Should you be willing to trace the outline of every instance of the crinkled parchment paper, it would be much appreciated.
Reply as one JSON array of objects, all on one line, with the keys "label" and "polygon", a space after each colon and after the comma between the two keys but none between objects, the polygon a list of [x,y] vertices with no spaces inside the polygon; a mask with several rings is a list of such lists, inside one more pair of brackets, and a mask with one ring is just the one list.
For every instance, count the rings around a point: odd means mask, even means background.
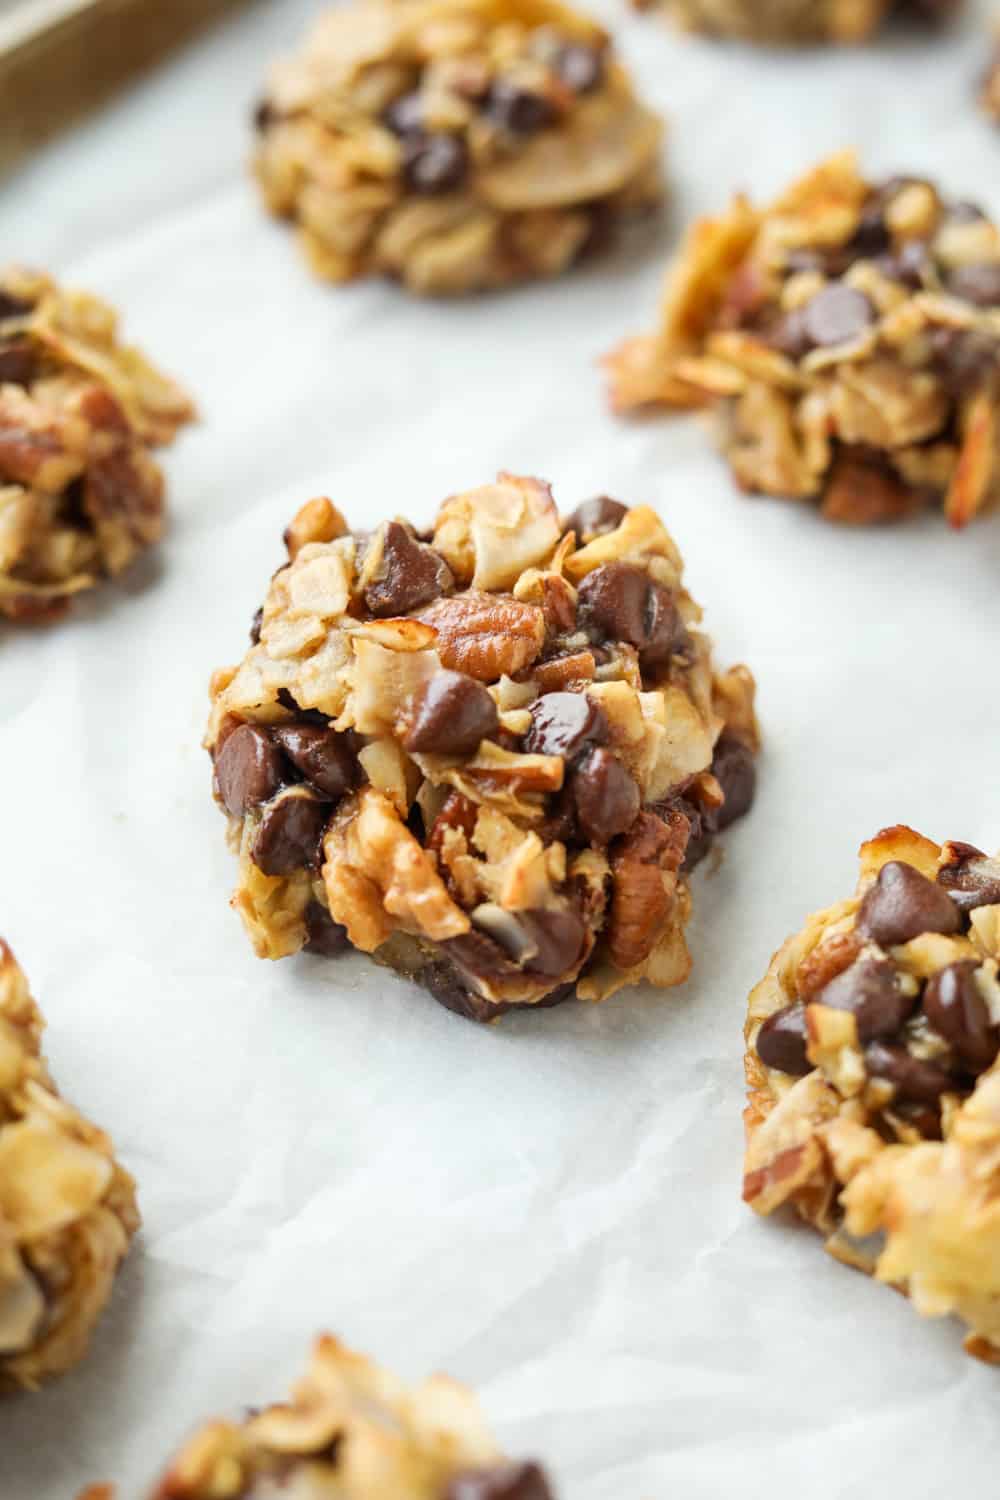
[{"label": "crinkled parchment paper", "polygon": [[[68,1500],[86,1480],[115,1479],[131,1500],[188,1426],[203,1415],[278,1396],[299,1368],[313,1330],[326,1326],[408,1376],[441,1367],[477,1387],[506,1447],[547,1457],[566,1500],[699,1500],[987,1492],[1000,1463],[1000,1375],[963,1356],[957,1327],[921,1323],[902,1299],[827,1260],[808,1232],[755,1220],[740,1202],[741,1027],[746,993],[777,944],[810,910],[849,892],[858,842],[888,821],[1000,846],[997,768],[1000,519],[952,536],[937,517],[883,533],[836,532],[795,506],[737,497],[695,420],[618,423],[606,413],[595,358],[623,335],[651,325],[663,257],[685,219],[718,206],[737,184],[769,194],[820,154],[853,139],[875,171],[928,173],[1000,213],[1000,138],[975,114],[970,93],[982,50],[975,17],[945,42],[894,36],[858,53],[780,55],[677,38],[660,22],[607,6],[648,98],[671,115],[672,210],[615,257],[554,284],[460,305],[420,305],[382,283],[331,290],[310,281],[285,230],[264,218],[244,170],[248,111],[270,56],[294,41],[315,3],[275,0],[248,11],[1,189],[3,255],[38,262],[122,305],[130,333],[197,395],[204,421],[168,455],[174,523],[160,555],[55,628],[0,639],[0,918],[49,1019],[48,1051],[62,1088],[112,1135],[139,1182],[145,1225],[87,1363],[59,1385],[0,1409],[2,1500]],[[324,491],[359,525],[399,511],[425,521],[441,497],[503,467],[548,476],[566,507],[599,490],[658,505],[682,548],[723,660],[746,659],[759,677],[766,748],[757,811],[728,837],[721,869],[697,877],[693,979],[679,992],[620,995],[598,1010],[571,1005],[478,1030],[364,961],[258,963],[226,903],[233,873],[200,744],[209,668],[238,658],[293,509]]]}]

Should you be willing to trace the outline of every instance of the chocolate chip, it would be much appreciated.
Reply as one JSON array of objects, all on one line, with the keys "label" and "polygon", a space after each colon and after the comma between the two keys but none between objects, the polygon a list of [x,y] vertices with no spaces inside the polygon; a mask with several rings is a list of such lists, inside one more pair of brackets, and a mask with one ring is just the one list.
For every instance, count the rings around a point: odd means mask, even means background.
[{"label": "chocolate chip", "polygon": [[376,576],[364,589],[364,599],[369,612],[378,619],[403,615],[438,598],[453,586],[453,579],[447,564],[431,547],[417,541],[404,524],[394,521],[386,524],[381,530],[382,557]]},{"label": "chocolate chip", "polygon": [[739,738],[724,730],[716,745],[710,770],[722,787],[725,798],[723,805],[714,813],[714,825],[717,830],[723,830],[748,812],[754,800],[757,780],[756,760],[753,753]]},{"label": "chocolate chip", "polygon": [[528,910],[517,913],[517,919],[538,952],[524,961],[524,971],[548,977],[558,977],[572,969],[581,957],[586,936],[586,926],[576,910],[569,908]]},{"label": "chocolate chip", "polygon": [[253,617],[249,635],[252,646],[258,644],[260,640],[263,617],[263,606],[258,608]]},{"label": "chocolate chip", "polygon": [[885,210],[888,199],[885,190],[876,189],[863,206],[859,223],[846,248],[851,262],[856,259],[869,258],[889,249],[891,238],[885,219]]},{"label": "chocolate chip", "polygon": [[324,727],[330,723],[329,717],[318,710],[302,708],[294,697],[287,689],[281,688],[278,692],[277,697],[280,704],[294,714],[300,721]]},{"label": "chocolate chip", "polygon": [[924,989],[923,1010],[932,1027],[952,1046],[962,1063],[977,1074],[990,1067],[1000,1049],[1000,1035],[992,1022],[989,1010],[974,977],[980,965],[978,960],[963,960],[947,966],[930,979]]},{"label": "chocolate chip", "polygon": [[1000,904],[1000,860],[987,857],[983,852],[971,845],[952,841],[946,847],[952,859],[938,871],[937,881],[947,891],[957,907],[965,914],[982,906]]},{"label": "chocolate chip", "polygon": [[866,295],[842,283],[834,283],[822,289],[802,308],[802,327],[805,335],[813,346],[824,347],[845,343],[860,336],[874,322],[874,310]]},{"label": "chocolate chip", "polygon": [[407,138],[404,154],[403,172],[406,183],[413,192],[424,195],[438,195],[456,190],[464,181],[468,168],[468,151],[463,138],[447,133],[426,134]]},{"label": "chocolate chip", "polygon": [[249,810],[272,797],[283,783],[283,759],[266,729],[243,723],[228,736],[215,758],[215,773],[220,796],[228,812],[239,819]]},{"label": "chocolate chip", "polygon": [[451,1479],[445,1492],[444,1500],[553,1500],[552,1492],[543,1469],[535,1462],[514,1462],[460,1472]]},{"label": "chocolate chip", "polygon": [[891,861],[882,867],[875,882],[868,890],[861,904],[857,925],[859,930],[884,948],[905,943],[925,933],[951,934],[960,931],[962,924],[961,913],[946,891],[908,864],[900,861]]},{"label": "chocolate chip", "polygon": [[602,744],[607,741],[610,731],[606,716],[601,708],[584,692],[552,692],[536,700],[530,709],[532,722],[525,738],[525,750],[529,753],[563,757],[568,760],[573,759],[589,744]]},{"label": "chocolate chip", "polygon": [[930,345],[936,372],[950,394],[957,397],[968,395],[985,386],[997,383],[1000,366],[1000,340],[981,330],[967,330],[939,327],[930,332]]},{"label": "chocolate chip", "polygon": [[0,320],[19,318],[24,316],[32,311],[33,303],[4,291],[0,288]]},{"label": "chocolate chip", "polygon": [[602,495],[584,502],[560,524],[563,533],[573,530],[579,543],[616,529],[628,512],[628,507],[615,499]]},{"label": "chocolate chip", "polygon": [[383,113],[382,120],[389,130],[401,138],[422,133],[424,108],[423,97],[419,91],[414,91],[393,101]]},{"label": "chocolate chip", "polygon": [[925,243],[915,240],[910,240],[901,245],[896,251],[879,257],[874,263],[879,273],[889,279],[894,280],[914,290],[920,289],[924,284],[924,274],[930,263],[930,254]]},{"label": "chocolate chip", "polygon": [[956,1082],[947,1071],[936,1064],[916,1058],[901,1045],[875,1041],[866,1048],[864,1055],[868,1075],[894,1084],[898,1099],[919,1103],[935,1104],[943,1093],[954,1090]]},{"label": "chocolate chip", "polygon": [[630,828],[640,810],[641,798],[637,783],[615,755],[608,749],[593,749],[573,772],[571,786],[577,821],[583,833],[591,843],[603,845]]},{"label": "chocolate chip", "polygon": [[265,133],[278,119],[278,115],[270,101],[265,98],[259,101],[254,108],[252,118],[255,131],[259,134]]},{"label": "chocolate chip", "polygon": [[287,875],[298,869],[315,867],[319,861],[320,844],[330,812],[329,806],[304,790],[292,789],[266,806],[251,848],[251,857],[260,870],[267,876]]},{"label": "chocolate chip", "polygon": [[575,93],[584,94],[596,89],[603,80],[605,72],[604,57],[600,51],[580,43],[570,43],[558,49],[551,61],[552,68],[563,83]]},{"label": "chocolate chip", "polygon": [[947,279],[947,289],[950,294],[982,308],[1000,307],[1000,260],[960,266],[954,269]]},{"label": "chocolate chip", "polygon": [[499,715],[494,700],[482,684],[461,672],[441,670],[415,695],[405,713],[407,725],[403,738],[404,749],[411,752],[463,755],[474,753],[482,739],[494,738],[499,728]]},{"label": "chocolate chip", "polygon": [[312,901],[305,912],[305,921],[307,933],[306,951],[326,957],[338,957],[351,946],[347,934],[347,929],[333,920],[327,908],[317,901]]},{"label": "chocolate chip", "polygon": [[582,627],[600,638],[626,642],[638,648],[641,666],[648,668],[664,663],[686,643],[686,634],[678,611],[669,591],[650,577],[643,569],[631,564],[614,562],[595,569],[580,583],[578,618]]},{"label": "chocolate chip", "polygon": [[859,1041],[863,1044],[876,1038],[895,1035],[917,1004],[917,994],[905,995],[899,985],[899,973],[891,963],[874,959],[860,959],[833,979],[814,995],[815,1002],[831,1008],[851,1012],[855,1018]]},{"label": "chocolate chip", "polygon": [[965,223],[982,222],[987,216],[980,205],[966,200],[960,200],[948,206],[948,217],[952,222],[961,224]]},{"label": "chocolate chip", "polygon": [[0,384],[6,383],[24,386],[28,385],[35,373],[37,366],[36,352],[30,340],[26,339],[17,339],[5,344],[0,343]]},{"label": "chocolate chip", "polygon": [[320,727],[304,722],[290,725],[284,724],[275,726],[272,731],[273,737],[299,772],[318,792],[334,801],[338,801],[354,782],[357,762],[349,744],[344,737],[327,727]]},{"label": "chocolate chip", "polygon": [[795,1002],[775,1012],[765,1020],[758,1032],[755,1047],[760,1060],[767,1066],[797,1077],[803,1076],[813,1070],[806,1051],[808,1038],[805,1008],[800,1002]]},{"label": "chocolate chip", "polygon": [[501,77],[495,80],[489,91],[485,107],[487,114],[500,128],[512,134],[523,136],[531,135],[552,124],[556,117],[556,112],[551,102],[544,96],[522,87],[513,80]]}]

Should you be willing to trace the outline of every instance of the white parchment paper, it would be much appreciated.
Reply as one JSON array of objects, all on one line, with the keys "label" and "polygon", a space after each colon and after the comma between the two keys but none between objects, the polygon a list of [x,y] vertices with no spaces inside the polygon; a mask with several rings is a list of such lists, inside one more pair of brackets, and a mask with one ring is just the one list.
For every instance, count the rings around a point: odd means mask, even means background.
[{"label": "white parchment paper", "polygon": [[[696,421],[615,422],[606,412],[595,357],[652,320],[663,259],[685,220],[720,206],[735,186],[770,194],[822,153],[853,140],[875,173],[923,172],[1000,213],[1000,140],[971,107],[987,5],[946,41],[894,36],[853,54],[779,55],[679,38],[658,22],[606,7],[648,98],[671,116],[669,219],[609,260],[555,283],[488,300],[424,306],[382,283],[330,290],[310,281],[285,230],[264,218],[244,170],[247,113],[271,55],[294,42],[315,3],[271,0],[217,33],[2,189],[2,256],[41,264],[121,305],[129,331],[197,394],[204,420],[167,457],[174,519],[161,553],[51,631],[4,633],[0,642],[0,927],[18,952],[49,1020],[48,1053],[64,1091],[111,1132],[139,1182],[145,1225],[86,1364],[55,1386],[0,1409],[0,1494],[4,1500],[68,1500],[84,1482],[109,1478],[134,1498],[195,1420],[283,1395],[316,1331],[327,1327],[409,1377],[442,1368],[476,1387],[507,1449],[546,1458],[566,1500],[694,1500],[992,1493],[1000,1460],[1000,1376],[963,1356],[957,1326],[921,1323],[902,1299],[827,1260],[808,1232],[756,1220],[739,1202],[744,998],[775,947],[807,914],[853,888],[857,843],[893,820],[996,848],[1000,522],[950,535],[938,516],[882,533],[837,532],[795,506],[737,497]],[[501,466],[549,477],[563,507],[599,491],[658,505],[682,548],[722,658],[753,665],[767,743],[756,812],[728,837],[721,870],[696,878],[695,977],[679,992],[623,994],[600,1008],[567,1006],[477,1029],[362,960],[257,962],[227,902],[233,872],[200,743],[210,668],[238,658],[294,508],[325,491],[360,525],[400,511],[424,522],[444,495],[487,479]]]}]

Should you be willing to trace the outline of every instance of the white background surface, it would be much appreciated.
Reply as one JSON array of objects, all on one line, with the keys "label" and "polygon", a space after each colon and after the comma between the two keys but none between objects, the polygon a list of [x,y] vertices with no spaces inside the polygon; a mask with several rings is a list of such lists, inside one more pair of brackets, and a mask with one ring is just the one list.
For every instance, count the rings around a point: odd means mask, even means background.
[{"label": "white background surface", "polygon": [[[735,185],[771,193],[823,152],[855,140],[874,172],[923,171],[1000,212],[1000,141],[973,111],[969,91],[983,52],[975,20],[944,43],[896,37],[854,54],[778,56],[677,38],[655,20],[612,12],[647,97],[672,116],[669,220],[613,259],[550,285],[460,305],[419,305],[382,283],[330,290],[310,281],[285,231],[264,218],[244,171],[247,114],[270,56],[294,41],[315,3],[260,4],[2,189],[2,251],[104,293],[127,312],[127,329],[197,394],[204,420],[167,457],[174,515],[168,543],[121,588],[108,588],[57,629],[0,636],[0,919],[49,1018],[48,1052],[62,1089],[111,1132],[139,1182],[145,1223],[86,1365],[42,1394],[8,1400],[0,1411],[2,1500],[68,1500],[84,1482],[112,1478],[134,1498],[196,1419],[282,1396],[316,1330],[327,1327],[409,1377],[442,1367],[477,1388],[506,1448],[546,1458],[565,1500],[693,1500],[987,1493],[1000,1464],[1000,1375],[962,1356],[957,1326],[920,1323],[903,1300],[828,1261],[807,1232],[755,1220],[741,1204],[741,1033],[745,996],[778,943],[811,910],[851,890],[858,842],[892,820],[995,848],[1000,842],[997,766],[998,520],[953,536],[936,516],[887,532],[836,532],[795,506],[737,497],[696,421],[615,422],[605,411],[595,356],[652,321],[663,256],[684,220],[721,205]],[[572,1005],[476,1029],[362,960],[257,962],[226,902],[233,874],[200,743],[210,668],[238,658],[294,508],[324,491],[359,525],[400,511],[424,522],[444,495],[488,479],[500,465],[549,477],[564,508],[598,490],[658,505],[681,546],[723,661],[746,659],[757,673],[766,745],[757,810],[728,837],[721,871],[697,877],[693,979],[679,992],[622,994],[598,1009]]]}]

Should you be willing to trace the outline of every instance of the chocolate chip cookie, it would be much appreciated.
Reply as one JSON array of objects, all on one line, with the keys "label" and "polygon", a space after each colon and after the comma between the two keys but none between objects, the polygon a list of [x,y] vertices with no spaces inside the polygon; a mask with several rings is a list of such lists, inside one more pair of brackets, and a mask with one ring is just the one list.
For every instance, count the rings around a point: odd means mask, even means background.
[{"label": "chocolate chip cookie", "polygon": [[661,121],[636,99],[628,75],[611,50],[607,34],[586,16],[551,0],[354,0],[323,15],[301,53],[277,68],[257,113],[256,174],[270,211],[295,223],[308,261],[318,275],[337,282],[375,273],[397,278],[414,294],[464,294],[557,274],[607,237],[617,223],[659,201]]},{"label": "chocolate chip cookie", "polygon": [[351,945],[423,983],[442,1004],[474,1019],[490,1020],[514,1006],[554,1004],[573,995],[597,1001],[642,978],[666,987],[687,978],[688,872],[719,831],[745,812],[753,799],[757,742],[752,678],[744,666],[717,673],[697,606],[683,586],[681,555],[654,511],[601,496],[560,521],[547,484],[502,473],[496,482],[446,500],[430,533],[393,519],[369,534],[351,532],[329,499],[309,501],[284,534],[290,560],[274,575],[242,664],[215,673],[208,735],[217,800],[226,815],[239,870],[234,902],[258,955],[277,959],[304,949],[331,956]]},{"label": "chocolate chip cookie", "polygon": [[852,153],[828,159],[764,210],[737,196],[727,214],[695,224],[666,278],[657,333],[629,340],[608,358],[613,403],[620,411],[648,405],[712,408],[721,447],[741,488],[816,503],[827,521],[856,525],[895,522],[929,505],[942,506],[951,525],[959,528],[1000,501],[1000,229],[972,203],[948,201],[926,180],[901,177],[875,185],[862,178]]},{"label": "chocolate chip cookie", "polygon": [[26,623],[53,618],[64,611],[73,595],[122,570],[162,533],[164,481],[149,449],[170,442],[180,426],[193,418],[193,406],[181,389],[152,366],[138,350],[119,343],[115,312],[92,296],[62,289],[41,273],[11,270],[0,273],[0,615]]},{"label": "chocolate chip cookie", "polygon": [[[659,0],[679,27],[718,36],[768,44],[853,43],[865,40],[891,15],[899,13],[922,22],[938,23],[957,11],[961,0]],[[633,0],[643,9],[657,0]]]},{"label": "chocolate chip cookie", "polygon": [[338,1500],[506,1500],[552,1500],[552,1489],[539,1463],[507,1460],[500,1453],[473,1394],[445,1376],[434,1376],[412,1388],[326,1335],[317,1340],[306,1373],[293,1389],[291,1400],[248,1414],[242,1422],[215,1421],[197,1430],[175,1457],[149,1500],[219,1500],[223,1496],[336,1496]]},{"label": "chocolate chip cookie", "polygon": [[908,1292],[918,1312],[926,1316],[955,1313],[967,1326],[966,1348],[985,1361],[1000,1362],[1000,987],[1000,861],[965,843],[935,844],[904,826],[886,829],[861,848],[861,880],[855,897],[810,917],[802,932],[785,943],[750,998],[746,1035],[749,1096],[744,1198],[762,1215],[788,1203],[823,1234],[832,1255]]},{"label": "chocolate chip cookie", "polygon": [[46,1379],[65,1372],[83,1357],[93,1328],[109,1297],[116,1272],[139,1225],[133,1179],[116,1162],[109,1139],[58,1095],[40,1051],[44,1018],[30,995],[24,975],[6,944],[0,939],[0,1390],[33,1389]]}]

